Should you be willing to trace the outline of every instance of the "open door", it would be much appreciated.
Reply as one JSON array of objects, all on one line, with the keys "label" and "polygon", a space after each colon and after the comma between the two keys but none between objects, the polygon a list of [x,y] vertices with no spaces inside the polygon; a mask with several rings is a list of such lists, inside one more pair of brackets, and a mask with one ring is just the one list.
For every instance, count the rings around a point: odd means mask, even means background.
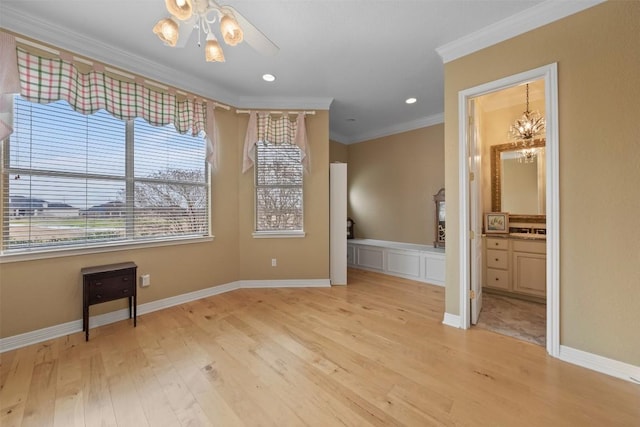
[{"label": "open door", "polygon": [[471,308],[471,324],[477,324],[482,307],[482,268],[483,264],[482,237],[482,226],[483,210],[481,192],[482,185],[481,184],[482,175],[481,170],[481,143],[478,130],[479,124],[475,113],[476,107],[475,102],[472,98],[469,102],[469,127],[468,131],[469,139],[469,166],[470,174],[469,181],[470,232],[470,260]]},{"label": "open door", "polygon": [[560,238],[559,181],[558,70],[555,62],[535,69],[512,75],[457,92],[459,113],[458,128],[459,142],[458,168],[460,175],[460,185],[458,197],[459,209],[458,223],[460,236],[459,242],[458,261],[460,268],[459,293],[460,297],[459,314],[459,321],[450,314],[451,319],[447,319],[447,324],[465,329],[469,328],[471,321],[471,303],[476,304],[475,312],[479,313],[477,300],[470,298],[469,294],[475,285],[480,295],[480,283],[476,282],[472,284],[471,275],[476,280],[481,278],[481,270],[479,260],[482,256],[479,221],[476,215],[482,211],[477,203],[472,204],[471,190],[479,187],[478,182],[466,177],[472,171],[471,153],[476,153],[476,145],[481,145],[481,141],[475,141],[476,136],[470,131],[480,127],[476,125],[470,126],[468,118],[474,116],[467,111],[472,105],[467,101],[493,92],[539,79],[544,79],[546,133],[545,137],[546,181],[546,246],[547,256],[546,273],[547,287],[546,291],[547,351],[553,357],[560,357],[560,257],[559,242]]}]

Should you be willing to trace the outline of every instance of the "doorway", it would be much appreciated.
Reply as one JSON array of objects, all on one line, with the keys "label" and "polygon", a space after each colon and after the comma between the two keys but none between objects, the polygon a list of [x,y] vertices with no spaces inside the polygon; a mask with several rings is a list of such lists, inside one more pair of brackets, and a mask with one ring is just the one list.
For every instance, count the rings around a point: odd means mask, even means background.
[{"label": "doorway", "polygon": [[[545,173],[546,165],[544,125],[536,134],[525,140],[513,125],[515,120],[541,122],[545,114],[544,80],[538,79],[476,97],[470,100],[474,128],[471,134],[474,140],[476,157],[479,163],[477,177],[477,200],[473,196],[475,188],[471,183],[471,217],[486,212],[509,212],[508,233],[490,234],[484,227],[483,238],[478,241],[476,255],[480,257],[481,271],[476,275],[481,279],[479,294],[482,304],[471,317],[472,325],[542,346],[546,345],[546,258],[545,245],[546,221],[546,186]],[[525,110],[530,118],[522,117]]]},{"label": "doorway", "polygon": [[544,272],[546,280],[546,348],[548,353],[557,357],[559,353],[559,202],[558,150],[557,65],[555,63],[459,92],[459,168],[460,250],[458,255],[460,264],[460,326],[465,329],[471,326],[472,309],[476,315],[482,304],[482,260],[480,239],[482,234],[482,222],[478,220],[482,209],[479,179],[475,179],[479,172],[478,149],[476,145],[476,124],[469,120],[473,112],[473,99],[481,96],[536,80],[542,80],[544,84],[546,131],[545,135],[546,171],[545,183],[546,187],[545,207],[546,219],[546,265]]}]

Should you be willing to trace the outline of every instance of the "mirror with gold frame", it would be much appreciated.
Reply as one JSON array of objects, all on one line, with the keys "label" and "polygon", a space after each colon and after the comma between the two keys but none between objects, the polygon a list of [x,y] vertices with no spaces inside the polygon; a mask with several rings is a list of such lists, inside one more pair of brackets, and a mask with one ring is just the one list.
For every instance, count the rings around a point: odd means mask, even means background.
[{"label": "mirror with gold frame", "polygon": [[[534,140],[527,148],[536,149],[536,158],[530,164],[522,163],[518,158],[521,154],[523,147],[509,143],[491,146],[491,203],[493,212],[509,211],[512,222],[542,223],[546,222],[545,207],[545,159],[544,155],[545,147],[545,139]],[[517,171],[522,176],[512,175],[513,171]]]}]

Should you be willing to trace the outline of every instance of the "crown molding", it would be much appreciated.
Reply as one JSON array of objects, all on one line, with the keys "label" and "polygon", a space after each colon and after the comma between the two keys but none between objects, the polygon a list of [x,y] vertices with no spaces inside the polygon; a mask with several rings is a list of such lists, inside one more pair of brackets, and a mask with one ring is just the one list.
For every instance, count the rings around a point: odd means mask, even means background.
[{"label": "crown molding", "polygon": [[143,59],[132,53],[119,49],[95,39],[83,36],[66,28],[33,17],[15,10],[4,4],[2,10],[2,27],[21,35],[43,42],[57,48],[69,51],[121,69],[194,94],[228,104],[234,104],[237,97],[225,89],[210,82],[196,78],[185,79],[176,70],[159,63]]},{"label": "crown molding", "polygon": [[607,0],[569,0],[565,1],[547,0],[539,4],[495,23],[475,32],[466,35],[458,39],[438,47],[436,51],[442,59],[443,63],[447,63],[485,48],[514,37],[597,5]]},{"label": "crown molding", "polygon": [[330,131],[330,140],[340,143],[344,145],[348,145],[349,143],[349,138],[341,134],[335,133],[337,132]]},{"label": "crown molding", "polygon": [[140,58],[139,56],[112,46],[95,39],[86,37],[70,30],[33,17],[7,6],[3,6],[2,27],[16,33],[71,52],[150,79],[207,98],[239,108],[268,109],[311,109],[328,110],[334,98],[276,97],[250,97],[238,96],[215,84],[210,81],[192,77],[185,79],[181,73],[160,63]]},{"label": "crown molding", "polygon": [[163,84],[172,86],[193,94],[218,101],[238,108],[267,109],[311,109],[328,110],[334,98],[276,97],[239,97],[209,81],[192,77],[186,80],[180,72],[156,62],[144,59],[127,51],[121,50],[97,40],[80,35],[67,29],[32,17],[8,7],[3,9],[3,27],[18,34],[46,43],[56,48],[66,50],[129,72],[140,75]]},{"label": "crown molding", "polygon": [[2,7],[2,27],[25,37],[32,38],[57,48],[66,50],[109,65],[203,97],[211,99],[240,108],[269,109],[311,109],[328,110],[334,98],[274,97],[240,97],[215,84],[210,81],[192,77],[185,79],[181,73],[160,63],[143,59],[132,53],[119,49],[95,39],[86,37],[70,30],[33,17],[16,10],[7,5]]},{"label": "crown molding", "polygon": [[344,139],[345,143],[336,139],[337,141],[347,145],[366,141],[400,133],[444,123],[444,113],[439,113],[434,115],[429,116],[415,120],[377,129],[376,130],[358,135],[350,139]]}]

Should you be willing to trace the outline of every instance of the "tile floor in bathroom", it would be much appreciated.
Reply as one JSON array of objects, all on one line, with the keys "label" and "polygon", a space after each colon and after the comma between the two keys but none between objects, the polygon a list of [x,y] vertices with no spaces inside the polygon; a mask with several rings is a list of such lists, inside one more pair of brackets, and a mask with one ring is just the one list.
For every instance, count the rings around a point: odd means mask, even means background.
[{"label": "tile floor in bathroom", "polygon": [[487,329],[501,334],[510,336],[542,346],[546,346],[546,305],[541,303],[532,302],[483,292],[483,304],[477,327]]}]

